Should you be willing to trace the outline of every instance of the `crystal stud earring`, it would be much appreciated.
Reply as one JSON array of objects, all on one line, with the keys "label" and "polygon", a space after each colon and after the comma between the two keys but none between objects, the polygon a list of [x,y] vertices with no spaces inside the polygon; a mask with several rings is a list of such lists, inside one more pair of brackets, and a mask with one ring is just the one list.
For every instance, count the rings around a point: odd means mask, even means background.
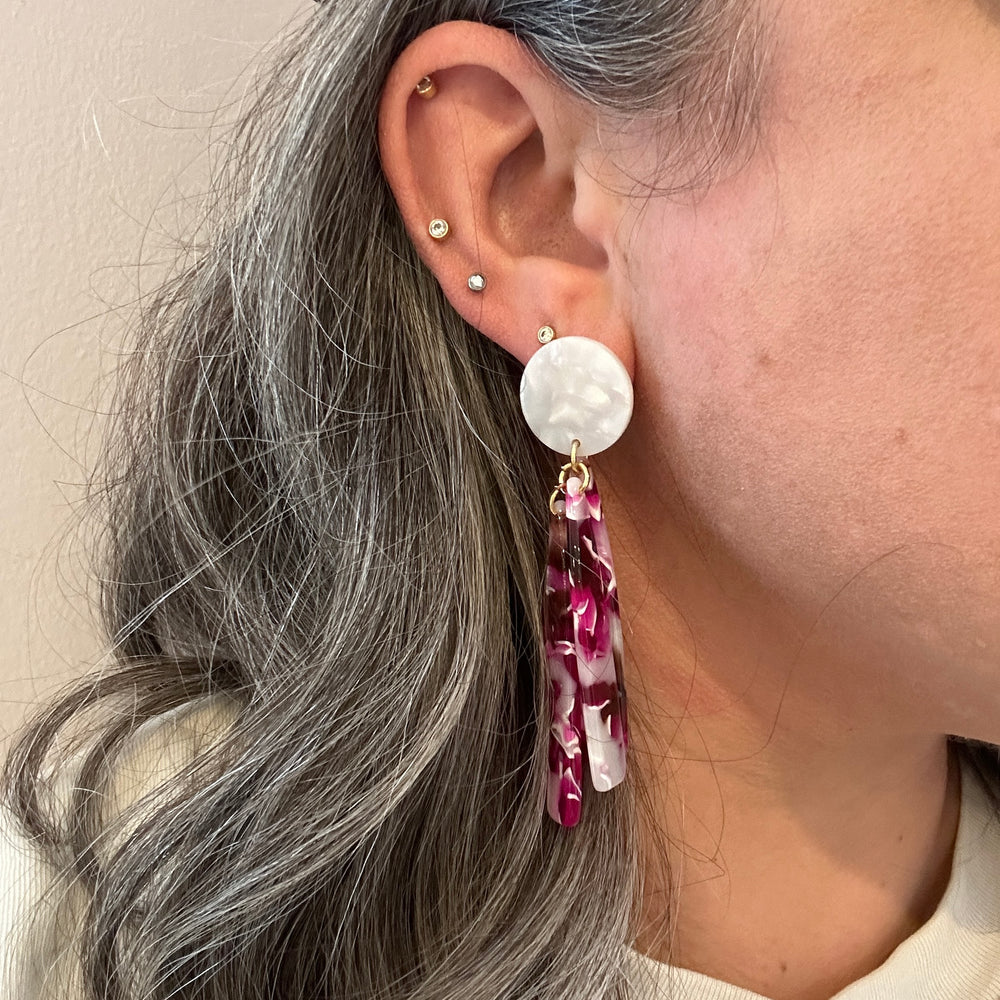
[{"label": "crystal stud earring", "polygon": [[430,76],[424,76],[416,85],[415,90],[418,95],[423,98],[428,100],[434,97],[437,93],[437,88],[435,83]]},{"label": "crystal stud earring", "polygon": [[487,282],[486,277],[480,273],[475,273],[469,277],[468,282],[469,289],[477,293],[482,292],[485,290]]},{"label": "crystal stud earring", "polygon": [[449,223],[445,219],[435,218],[430,223],[428,229],[430,236],[436,240],[442,240],[447,237],[450,231]]}]

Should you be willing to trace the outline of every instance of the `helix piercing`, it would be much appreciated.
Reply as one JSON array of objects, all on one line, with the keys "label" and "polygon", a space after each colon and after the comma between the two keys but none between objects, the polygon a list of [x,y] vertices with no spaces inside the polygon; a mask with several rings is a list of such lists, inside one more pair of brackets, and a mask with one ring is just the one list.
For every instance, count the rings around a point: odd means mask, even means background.
[{"label": "helix piercing", "polygon": [[435,83],[430,76],[424,76],[416,85],[415,90],[418,95],[423,98],[428,100],[434,97],[437,93],[437,88]]}]

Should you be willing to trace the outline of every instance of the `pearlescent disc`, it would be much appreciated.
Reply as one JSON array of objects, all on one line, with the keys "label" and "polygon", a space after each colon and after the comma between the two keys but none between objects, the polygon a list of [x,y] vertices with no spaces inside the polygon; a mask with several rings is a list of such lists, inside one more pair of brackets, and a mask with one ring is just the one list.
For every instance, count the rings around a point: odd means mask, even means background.
[{"label": "pearlescent disc", "polygon": [[614,352],[596,340],[576,335],[555,339],[539,348],[525,366],[520,387],[520,400],[525,419],[534,434],[552,450],[569,456],[574,437],[581,441],[580,454],[590,456],[605,450],[619,439],[631,419],[633,404],[633,389],[627,370]]}]

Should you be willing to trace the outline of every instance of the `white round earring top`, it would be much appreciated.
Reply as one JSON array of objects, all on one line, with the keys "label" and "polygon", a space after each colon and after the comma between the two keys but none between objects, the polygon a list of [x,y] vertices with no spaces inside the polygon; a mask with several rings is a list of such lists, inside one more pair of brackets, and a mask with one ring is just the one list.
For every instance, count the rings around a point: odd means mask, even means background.
[{"label": "white round earring top", "polygon": [[633,407],[633,387],[626,368],[614,352],[596,340],[579,336],[567,336],[553,340],[538,349],[525,366],[520,385],[520,401],[525,419],[533,433],[548,447],[564,455],[570,455],[573,438],[581,441],[580,454],[590,456],[605,450],[619,439],[630,421]]}]

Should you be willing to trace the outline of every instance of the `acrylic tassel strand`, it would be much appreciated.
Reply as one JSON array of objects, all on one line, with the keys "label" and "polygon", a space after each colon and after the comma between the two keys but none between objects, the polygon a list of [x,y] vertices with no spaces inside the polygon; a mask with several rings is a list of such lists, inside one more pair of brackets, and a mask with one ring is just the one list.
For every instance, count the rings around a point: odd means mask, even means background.
[{"label": "acrylic tassel strand", "polygon": [[581,807],[583,757],[587,759],[593,787],[598,791],[608,791],[624,779],[628,734],[623,672],[623,650],[616,582],[601,501],[591,469],[587,489],[576,475],[565,480],[564,500],[557,500],[551,521],[544,608],[546,651],[553,702],[553,720],[550,740],[548,810],[551,817],[566,827],[578,822]]},{"label": "acrylic tassel strand", "polygon": [[567,550],[567,520],[564,514],[565,502],[560,499],[554,504],[561,513],[551,515],[543,608],[545,651],[552,702],[552,719],[549,744],[549,774],[547,809],[550,817],[562,826],[573,827],[579,821],[582,802],[583,760],[583,721],[576,656],[575,630],[572,616],[569,563],[570,554]]}]

